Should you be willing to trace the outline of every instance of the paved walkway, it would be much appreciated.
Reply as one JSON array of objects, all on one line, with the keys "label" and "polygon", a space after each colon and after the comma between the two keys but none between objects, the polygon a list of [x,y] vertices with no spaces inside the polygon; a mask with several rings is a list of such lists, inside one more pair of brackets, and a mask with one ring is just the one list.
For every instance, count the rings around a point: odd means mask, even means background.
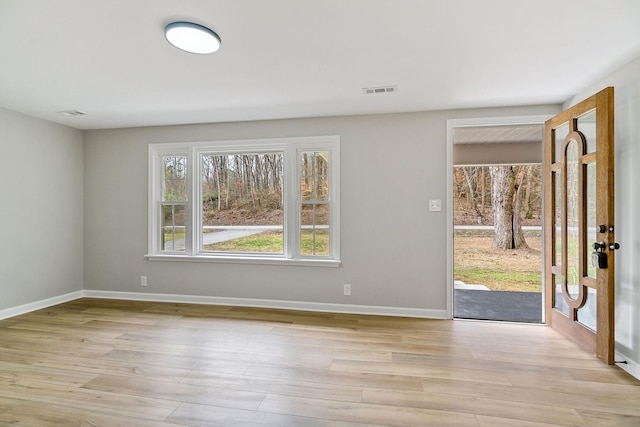
[{"label": "paved walkway", "polygon": [[534,292],[488,291],[467,289],[455,289],[454,294],[454,317],[458,318],[503,321],[533,323],[542,323],[542,292]]},{"label": "paved walkway", "polygon": [[483,285],[477,284],[467,284],[461,281],[455,280],[454,283],[454,289],[473,290],[482,290],[489,291],[491,290],[487,287]]},{"label": "paved walkway", "polygon": [[[270,227],[272,226],[258,227],[252,226],[251,228],[233,227],[225,227],[224,229],[216,228],[218,231],[206,233],[203,234],[203,245],[211,244],[238,239],[244,237],[260,233],[270,229],[278,229],[282,227]],[[185,249],[185,238],[177,239],[172,243],[176,246],[170,246],[172,245],[171,241],[167,241],[166,245],[169,250],[181,251]]]}]

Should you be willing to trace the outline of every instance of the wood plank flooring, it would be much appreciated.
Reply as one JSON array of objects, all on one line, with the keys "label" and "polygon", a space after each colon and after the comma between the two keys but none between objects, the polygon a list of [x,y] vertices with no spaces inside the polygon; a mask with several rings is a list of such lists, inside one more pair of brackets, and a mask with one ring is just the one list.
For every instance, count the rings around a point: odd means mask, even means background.
[{"label": "wood plank flooring", "polygon": [[353,426],[357,425],[498,427],[503,426],[640,426],[640,383],[617,367],[604,365],[546,326],[462,321],[446,321],[180,304],[84,299],[0,321],[0,425],[41,426],[199,426],[259,425],[274,426]]}]

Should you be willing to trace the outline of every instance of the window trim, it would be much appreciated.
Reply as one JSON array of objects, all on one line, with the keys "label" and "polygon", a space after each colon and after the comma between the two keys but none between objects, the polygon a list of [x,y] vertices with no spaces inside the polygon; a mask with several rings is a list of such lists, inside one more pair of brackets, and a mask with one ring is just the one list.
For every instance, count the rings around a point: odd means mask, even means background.
[{"label": "window trim", "polygon": [[[336,135],[328,136],[261,139],[226,141],[151,143],[148,148],[148,253],[144,256],[150,261],[223,262],[227,263],[320,266],[337,267],[341,265],[340,252],[340,184],[339,180],[340,164],[340,137]],[[283,205],[284,209],[283,230],[284,249],[282,254],[261,254],[211,253],[202,251],[201,233],[202,201],[200,196],[202,185],[198,177],[201,176],[201,156],[205,154],[236,154],[249,152],[262,153],[284,152],[283,177]],[[300,189],[301,172],[298,162],[300,153],[307,151],[326,151],[330,153],[329,172],[330,193],[329,242],[329,256],[305,256],[300,253],[300,208],[301,204]],[[187,194],[185,226],[185,252],[160,251],[160,226],[162,220],[158,206],[162,201],[163,171],[161,157],[174,155],[187,157]]]}]

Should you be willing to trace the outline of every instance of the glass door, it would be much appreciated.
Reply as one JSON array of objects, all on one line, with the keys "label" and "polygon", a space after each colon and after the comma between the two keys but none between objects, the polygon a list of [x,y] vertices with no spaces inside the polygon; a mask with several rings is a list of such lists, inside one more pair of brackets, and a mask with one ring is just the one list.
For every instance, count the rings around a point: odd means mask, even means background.
[{"label": "glass door", "polygon": [[613,121],[613,88],[607,88],[548,121],[545,125],[545,247],[546,323],[573,339],[606,363],[612,364],[614,355],[614,251],[618,248],[614,240]]}]

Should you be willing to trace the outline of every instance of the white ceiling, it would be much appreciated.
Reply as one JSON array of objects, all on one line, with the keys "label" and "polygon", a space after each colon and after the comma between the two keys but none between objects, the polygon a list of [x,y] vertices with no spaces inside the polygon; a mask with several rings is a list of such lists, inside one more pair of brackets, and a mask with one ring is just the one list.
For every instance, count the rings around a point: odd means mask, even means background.
[{"label": "white ceiling", "polygon": [[[609,72],[640,55],[640,0],[200,0],[0,0],[0,106],[81,129],[395,112],[550,103],[560,103]],[[222,38],[222,49],[211,55],[190,55],[167,44],[162,27],[174,20],[190,20],[213,28]],[[397,85],[397,92],[365,96],[363,87]],[[76,109],[88,113],[80,117],[63,117],[55,111]]]},{"label": "white ceiling", "polygon": [[533,124],[531,125],[512,125],[490,126],[458,127],[453,129],[453,136],[452,140],[454,144],[484,144],[489,143],[493,144],[500,143],[542,143],[543,137],[544,124]]}]

